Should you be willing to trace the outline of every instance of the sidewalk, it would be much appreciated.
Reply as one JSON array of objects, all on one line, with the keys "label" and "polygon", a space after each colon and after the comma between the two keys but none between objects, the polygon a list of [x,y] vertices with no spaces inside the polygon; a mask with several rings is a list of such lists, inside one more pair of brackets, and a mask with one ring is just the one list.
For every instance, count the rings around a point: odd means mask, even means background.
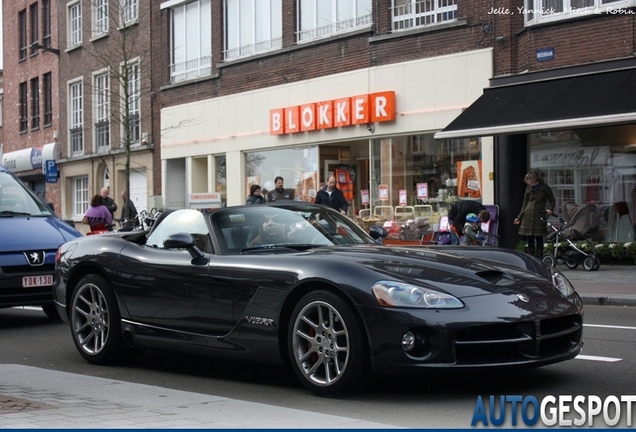
[{"label": "sidewalk", "polygon": [[127,428],[225,428],[230,429],[295,428],[299,429],[314,428],[395,428],[395,426],[324,414],[312,411],[306,411],[170,389],[19,365],[0,364],[0,429],[47,428],[82,429]]},{"label": "sidewalk", "polygon": [[[392,425],[275,406],[133,383],[55,371],[20,365],[0,364],[0,429],[47,428],[96,429],[111,428],[203,428],[230,429],[297,428],[346,429],[397,428]],[[602,265],[598,271],[585,271],[582,267],[572,270],[562,265],[557,266],[574,285],[587,305],[636,306],[636,266]]]}]

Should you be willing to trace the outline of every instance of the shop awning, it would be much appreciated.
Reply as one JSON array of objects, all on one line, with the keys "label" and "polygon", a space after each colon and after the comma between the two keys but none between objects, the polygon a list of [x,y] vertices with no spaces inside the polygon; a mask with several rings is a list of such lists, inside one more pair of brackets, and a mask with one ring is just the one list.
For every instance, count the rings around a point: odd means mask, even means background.
[{"label": "shop awning", "polygon": [[436,139],[463,138],[507,134],[528,133],[551,130],[575,129],[575,128],[636,123],[636,69],[624,69],[604,72],[494,87],[486,88],[483,95],[465,110],[443,130],[435,134]]}]

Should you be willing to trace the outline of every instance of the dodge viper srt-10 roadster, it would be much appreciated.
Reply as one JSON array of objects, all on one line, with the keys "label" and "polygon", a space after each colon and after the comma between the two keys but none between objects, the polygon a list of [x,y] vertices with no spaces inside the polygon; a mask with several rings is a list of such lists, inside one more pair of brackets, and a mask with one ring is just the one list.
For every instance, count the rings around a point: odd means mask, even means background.
[{"label": "dodge viper srt-10 roadster", "polygon": [[283,201],[276,204],[229,207],[204,212],[188,209],[164,211],[149,231],[117,232],[74,239],[64,244],[57,253],[54,292],[57,311],[70,326],[72,338],[80,354],[91,364],[108,364],[129,360],[147,350],[163,350],[224,358],[289,365],[303,385],[316,394],[325,395],[356,389],[373,375],[412,374],[431,369],[506,368],[548,365],[576,357],[582,349],[583,304],[571,284],[560,272],[523,253],[494,247],[402,247],[382,245],[383,227],[373,227],[368,234],[351,219],[325,206]]}]

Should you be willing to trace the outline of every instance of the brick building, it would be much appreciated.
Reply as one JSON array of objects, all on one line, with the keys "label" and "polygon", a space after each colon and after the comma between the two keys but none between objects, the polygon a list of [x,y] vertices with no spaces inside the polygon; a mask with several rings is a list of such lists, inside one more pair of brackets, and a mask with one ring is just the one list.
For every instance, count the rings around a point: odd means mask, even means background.
[{"label": "brick building", "polygon": [[99,193],[103,187],[108,187],[111,196],[119,206],[114,218],[120,218],[122,205],[121,191],[127,190],[138,211],[155,207],[154,152],[151,86],[151,70],[149,16],[150,2],[134,0],[118,1],[108,0],[84,0],[59,3],[59,45],[62,51],[59,61],[59,106],[66,108],[60,111],[59,160],[63,190],[62,212],[66,217],[77,222],[81,220],[92,196]]},{"label": "brick building", "polygon": [[[557,194],[557,206],[566,201],[599,203],[605,238],[631,239],[634,231],[617,228],[626,220],[614,204],[624,202],[633,218],[634,155],[629,134],[635,111],[628,102],[604,101],[611,109],[577,115],[596,119],[581,129],[568,111],[602,101],[594,97],[594,88],[605,76],[580,82],[589,103],[573,97],[576,87],[562,98],[559,87],[531,87],[523,93],[535,99],[520,99],[508,107],[492,89],[514,87],[505,100],[515,99],[517,84],[588,75],[601,71],[630,68],[634,62],[634,0],[550,0],[462,1],[360,0],[353,2],[280,0],[258,5],[251,1],[162,1],[152,11],[156,87],[161,109],[162,187],[166,205],[200,207],[243,203],[250,183],[260,183],[266,190],[276,175],[285,177],[285,186],[294,190],[297,199],[309,200],[330,173],[338,174],[344,188],[352,185],[355,192],[351,213],[387,217],[398,211],[432,211],[435,219],[455,200],[476,199],[501,206],[501,244],[513,248],[519,239],[512,221],[520,207],[524,190],[523,175],[528,169],[540,170]],[[395,105],[386,122],[367,118],[365,108],[383,91],[395,95]],[[546,123],[523,117],[533,109],[552,115]],[[533,125],[497,130],[498,122]],[[607,91],[618,88],[621,77],[612,76]],[[198,44],[195,50],[182,49],[182,41]],[[560,161],[554,166],[550,154]],[[198,202],[202,195],[210,202]]]},{"label": "brick building", "polygon": [[522,205],[523,191],[522,172],[529,169],[539,171],[556,195],[556,212],[567,217],[565,206],[569,203],[594,205],[600,218],[596,239],[600,241],[633,242],[636,223],[636,36],[633,30],[636,17],[636,2],[632,0],[536,0],[504,2],[496,20],[507,19],[508,24],[501,33],[501,45],[510,47],[506,56],[501,50],[495,54],[495,75],[482,96],[441,132],[434,136],[439,139],[494,135],[496,184],[495,201],[501,206],[500,223],[502,239],[507,246],[514,246],[517,229],[512,223]]},{"label": "brick building", "polygon": [[44,170],[47,160],[55,162],[58,158],[59,109],[58,90],[58,56],[57,43],[54,31],[57,27],[57,6],[55,1],[43,0],[36,2],[21,0],[3,2],[3,43],[4,88],[3,99],[3,145],[2,164],[15,172],[39,195],[49,202],[53,202],[56,213],[60,214],[61,206],[60,184],[54,172],[47,183]]}]

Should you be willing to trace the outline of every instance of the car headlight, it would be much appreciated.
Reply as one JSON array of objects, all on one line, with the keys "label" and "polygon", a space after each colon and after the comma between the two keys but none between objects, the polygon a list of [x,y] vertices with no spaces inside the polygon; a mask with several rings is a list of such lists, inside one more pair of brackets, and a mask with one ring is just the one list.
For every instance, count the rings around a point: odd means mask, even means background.
[{"label": "car headlight", "polygon": [[394,281],[381,280],[376,282],[373,286],[373,292],[376,299],[381,306],[394,307],[428,308],[433,309],[455,309],[463,307],[463,303],[455,297],[450,295],[430,288]]},{"label": "car headlight", "polygon": [[560,272],[554,268],[550,267],[551,277],[553,285],[566,297],[571,296],[575,291],[572,285],[566,277]]}]

